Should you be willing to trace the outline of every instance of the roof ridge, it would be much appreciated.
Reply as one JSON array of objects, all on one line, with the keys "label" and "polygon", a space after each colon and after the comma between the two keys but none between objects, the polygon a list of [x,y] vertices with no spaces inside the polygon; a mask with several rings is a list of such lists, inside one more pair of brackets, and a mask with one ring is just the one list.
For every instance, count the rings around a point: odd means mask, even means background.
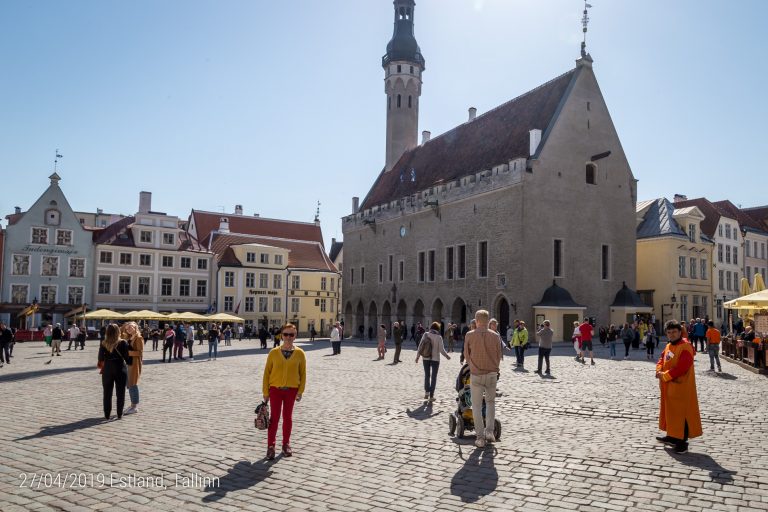
[{"label": "roof ridge", "polygon": [[213,235],[235,237],[240,237],[259,238],[271,240],[277,240],[290,242],[297,243],[303,243],[321,246],[320,242],[311,240],[306,240],[287,238],[277,237],[262,235],[258,235],[242,233],[222,233],[218,231],[213,231],[211,234]]},{"label": "roof ridge", "polygon": [[[525,92],[478,115],[473,120],[468,120],[432,138],[423,145],[435,140],[439,139],[464,126],[475,122],[498,110],[511,104],[547,86],[571,73],[575,72],[579,68],[574,68],[561,74],[556,77]],[[408,150],[404,154],[410,154],[420,146],[417,146]],[[396,167],[400,160],[399,158],[395,165]]]},{"label": "roof ridge", "polygon": [[273,218],[257,216],[252,216],[241,214],[233,214],[218,212],[213,212],[202,210],[197,210],[193,209],[192,213],[199,213],[215,215],[220,216],[244,218],[254,220],[262,220],[273,221],[296,224],[302,224],[310,226],[315,226],[319,227],[314,222],[300,221]]}]

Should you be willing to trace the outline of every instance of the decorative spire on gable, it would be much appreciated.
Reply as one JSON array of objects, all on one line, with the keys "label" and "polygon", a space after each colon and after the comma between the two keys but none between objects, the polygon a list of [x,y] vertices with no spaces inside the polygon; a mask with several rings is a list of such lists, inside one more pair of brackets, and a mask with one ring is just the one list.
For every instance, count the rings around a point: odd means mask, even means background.
[{"label": "decorative spire on gable", "polygon": [[55,172],[53,174],[49,176],[49,178],[51,181],[51,185],[54,186],[58,186],[58,183],[61,179],[59,175]]},{"label": "decorative spire on gable", "polygon": [[592,60],[590,55],[586,52],[586,36],[588,29],[588,24],[590,19],[588,15],[588,9],[593,6],[585,1],[585,6],[583,12],[583,16],[581,21],[583,28],[583,40],[581,44],[581,57],[585,59]]}]

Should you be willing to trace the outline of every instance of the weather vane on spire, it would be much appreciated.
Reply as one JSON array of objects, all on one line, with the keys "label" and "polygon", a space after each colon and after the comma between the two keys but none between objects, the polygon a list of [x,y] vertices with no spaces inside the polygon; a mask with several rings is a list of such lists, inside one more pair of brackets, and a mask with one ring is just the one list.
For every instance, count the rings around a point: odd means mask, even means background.
[{"label": "weather vane on spire", "polygon": [[585,1],[585,7],[584,7],[582,20],[581,20],[583,28],[583,40],[581,44],[581,55],[583,58],[587,57],[586,46],[586,36],[588,28],[588,24],[590,20],[588,16],[588,9],[593,6]]},{"label": "weather vane on spire", "polygon": [[56,149],[55,152],[54,170],[56,173],[57,169],[58,159],[62,158],[64,157],[60,154],[58,149]]},{"label": "weather vane on spire", "polygon": [[317,201],[316,215],[314,220],[316,221],[314,222],[319,222],[320,218],[320,210],[321,202],[319,201]]}]

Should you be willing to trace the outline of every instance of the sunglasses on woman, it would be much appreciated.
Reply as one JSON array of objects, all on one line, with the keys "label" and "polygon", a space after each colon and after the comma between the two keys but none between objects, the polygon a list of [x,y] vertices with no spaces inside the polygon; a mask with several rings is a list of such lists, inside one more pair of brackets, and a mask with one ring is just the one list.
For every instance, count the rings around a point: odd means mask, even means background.
[{"label": "sunglasses on woman", "polygon": [[281,333],[282,337],[287,337],[294,338],[296,337],[296,333]]}]

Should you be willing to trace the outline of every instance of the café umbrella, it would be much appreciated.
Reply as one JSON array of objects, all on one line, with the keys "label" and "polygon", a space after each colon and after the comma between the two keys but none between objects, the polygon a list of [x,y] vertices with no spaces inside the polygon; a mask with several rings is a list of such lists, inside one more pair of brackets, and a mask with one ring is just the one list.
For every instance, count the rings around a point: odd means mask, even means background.
[{"label": "caf\u00e9 umbrella", "polygon": [[731,309],[746,309],[753,310],[768,309],[768,290],[763,290],[734,299],[725,303],[724,306]]},{"label": "caf\u00e9 umbrella", "polygon": [[106,309],[99,309],[87,313],[83,316],[87,320],[99,320],[120,319],[124,319],[124,314],[120,313]]}]

